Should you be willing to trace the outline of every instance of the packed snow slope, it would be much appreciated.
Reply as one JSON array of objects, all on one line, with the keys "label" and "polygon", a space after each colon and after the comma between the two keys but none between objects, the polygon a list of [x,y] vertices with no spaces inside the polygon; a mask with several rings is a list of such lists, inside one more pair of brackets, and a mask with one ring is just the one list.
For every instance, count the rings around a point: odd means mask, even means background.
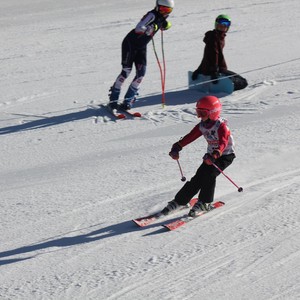
[{"label": "packed snow slope", "polygon": [[[0,2],[0,29],[2,44],[0,51],[0,148],[0,196],[0,299],[104,299],[161,299],[165,300],[194,299],[256,299],[300,299],[300,233],[299,229],[300,167],[300,63],[299,14],[300,4],[298,0],[246,1],[178,1],[170,19],[173,25],[163,36],[167,71],[166,88],[166,107],[162,109],[160,74],[151,43],[148,48],[148,68],[136,107],[144,116],[140,119],[116,120],[96,106],[107,101],[109,88],[120,71],[121,41],[147,11],[154,7],[154,1],[139,0],[87,0],[83,1],[12,0]],[[159,221],[145,229],[137,228],[131,220],[163,208],[183,185],[177,163],[168,156],[171,145],[197,125],[194,106],[201,93],[187,88],[187,71],[197,68],[202,57],[204,32],[213,28],[215,16],[222,13],[230,14],[233,24],[226,38],[225,54],[229,68],[247,78],[249,85],[246,89],[221,98],[224,116],[228,121],[236,142],[236,159],[225,173],[245,190],[241,194],[223,175],[218,177],[215,199],[226,202],[225,206],[190,223],[177,231],[167,232]],[[182,150],[180,160],[185,177],[191,178],[200,164],[206,149],[204,141],[199,139]],[[159,32],[154,39],[158,55],[162,60],[161,37]],[[132,73],[125,90],[133,77]]]}]

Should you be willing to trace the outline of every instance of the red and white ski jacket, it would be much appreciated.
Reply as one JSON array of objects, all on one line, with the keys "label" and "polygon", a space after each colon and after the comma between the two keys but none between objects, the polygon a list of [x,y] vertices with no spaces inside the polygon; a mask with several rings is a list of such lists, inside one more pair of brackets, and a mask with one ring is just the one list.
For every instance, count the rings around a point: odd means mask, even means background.
[{"label": "red and white ski jacket", "polygon": [[234,153],[234,141],[230,131],[227,125],[227,121],[222,118],[217,119],[219,120],[213,121],[209,120],[205,121],[202,121],[193,128],[190,133],[184,136],[179,142],[180,146],[184,147],[203,135],[207,142],[208,143],[207,152],[211,154],[214,150],[219,150],[222,155],[226,155]]}]

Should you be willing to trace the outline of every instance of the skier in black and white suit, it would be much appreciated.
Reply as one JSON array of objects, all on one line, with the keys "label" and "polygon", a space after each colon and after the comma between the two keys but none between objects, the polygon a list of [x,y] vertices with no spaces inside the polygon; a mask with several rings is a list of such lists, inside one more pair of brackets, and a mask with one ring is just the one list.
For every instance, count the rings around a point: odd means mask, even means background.
[{"label": "skier in black and white suit", "polygon": [[[147,13],[140,21],[135,28],[127,34],[122,43],[122,70],[110,90],[110,99],[109,106],[113,109],[120,107],[123,109],[127,110],[131,108],[134,102],[141,83],[146,72],[147,58],[147,45],[158,30],[166,30],[171,27],[171,23],[166,20],[173,9],[174,5],[174,0],[157,0],[155,8]],[[123,103],[119,104],[118,103],[121,88],[126,79],[132,71],[133,64],[135,64],[136,74],[125,95]]]}]

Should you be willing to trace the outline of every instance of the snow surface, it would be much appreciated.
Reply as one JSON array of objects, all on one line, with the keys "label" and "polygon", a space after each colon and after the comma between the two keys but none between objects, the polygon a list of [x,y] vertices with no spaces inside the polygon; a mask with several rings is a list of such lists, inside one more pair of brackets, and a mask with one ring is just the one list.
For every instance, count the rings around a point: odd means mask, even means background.
[{"label": "snow surface", "polygon": [[[108,90],[120,71],[120,45],[124,36],[155,3],[147,0],[87,0],[83,1],[12,0],[0,2],[0,28],[2,44],[0,52],[0,84],[1,90],[0,111],[1,159],[0,178],[1,182],[0,299],[231,299],[300,299],[300,234],[299,230],[300,166],[300,85],[299,0],[245,1],[178,1],[170,20],[174,26],[163,35],[167,70],[166,93],[167,106],[162,109],[160,75],[151,43],[148,48],[148,69],[136,107],[145,117],[137,120],[112,120],[104,110],[94,110],[98,104],[106,103]],[[226,202],[225,206],[188,224],[175,232],[166,232],[159,222],[144,229],[137,228],[130,220],[165,207],[182,185],[177,164],[168,155],[171,145],[192,129],[198,121],[194,111],[195,102],[202,94],[187,89],[187,71],[196,69],[202,57],[204,33],[213,27],[214,19],[220,13],[230,14],[233,23],[227,38],[225,53],[229,68],[244,75],[249,80],[249,88],[221,98],[224,110],[223,116],[227,118],[236,142],[237,159],[225,172],[245,190],[241,194],[223,175],[218,178],[215,199]],[[207,147],[200,138],[181,152],[181,164],[186,178],[193,176]],[[161,37],[159,33],[154,39],[161,60]]]}]

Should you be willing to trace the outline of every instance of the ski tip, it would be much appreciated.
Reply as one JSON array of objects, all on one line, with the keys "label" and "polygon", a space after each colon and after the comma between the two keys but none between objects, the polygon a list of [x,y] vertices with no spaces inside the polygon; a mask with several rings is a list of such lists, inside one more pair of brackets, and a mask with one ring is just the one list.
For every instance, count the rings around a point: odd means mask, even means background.
[{"label": "ski tip", "polygon": [[217,201],[219,202],[216,202],[213,204],[214,208],[217,208],[222,206],[226,204],[225,203],[221,201]]},{"label": "ski tip", "polygon": [[118,114],[117,117],[119,119],[124,119],[127,117],[123,114]]},{"label": "ski tip", "polygon": [[137,226],[142,227],[139,222],[140,221],[134,219],[131,221],[137,225]]},{"label": "ski tip", "polygon": [[142,117],[141,113],[137,112],[134,112],[133,115],[135,117]]},{"label": "ski tip", "polygon": [[175,228],[172,228],[174,227],[167,225],[169,224],[163,224],[162,227],[163,227],[169,231],[175,230]]},{"label": "ski tip", "polygon": [[171,231],[173,229],[170,229],[168,225],[163,224],[162,227],[163,227],[168,230]]},{"label": "ski tip", "polygon": [[145,227],[149,225],[150,223],[151,225],[151,220],[145,220],[142,218],[140,219],[133,219],[132,221],[139,227]]},{"label": "ski tip", "polygon": [[177,229],[182,226],[186,224],[186,222],[180,219],[174,222],[172,222],[168,224],[163,224],[162,226],[169,230],[170,231],[176,230]]}]

